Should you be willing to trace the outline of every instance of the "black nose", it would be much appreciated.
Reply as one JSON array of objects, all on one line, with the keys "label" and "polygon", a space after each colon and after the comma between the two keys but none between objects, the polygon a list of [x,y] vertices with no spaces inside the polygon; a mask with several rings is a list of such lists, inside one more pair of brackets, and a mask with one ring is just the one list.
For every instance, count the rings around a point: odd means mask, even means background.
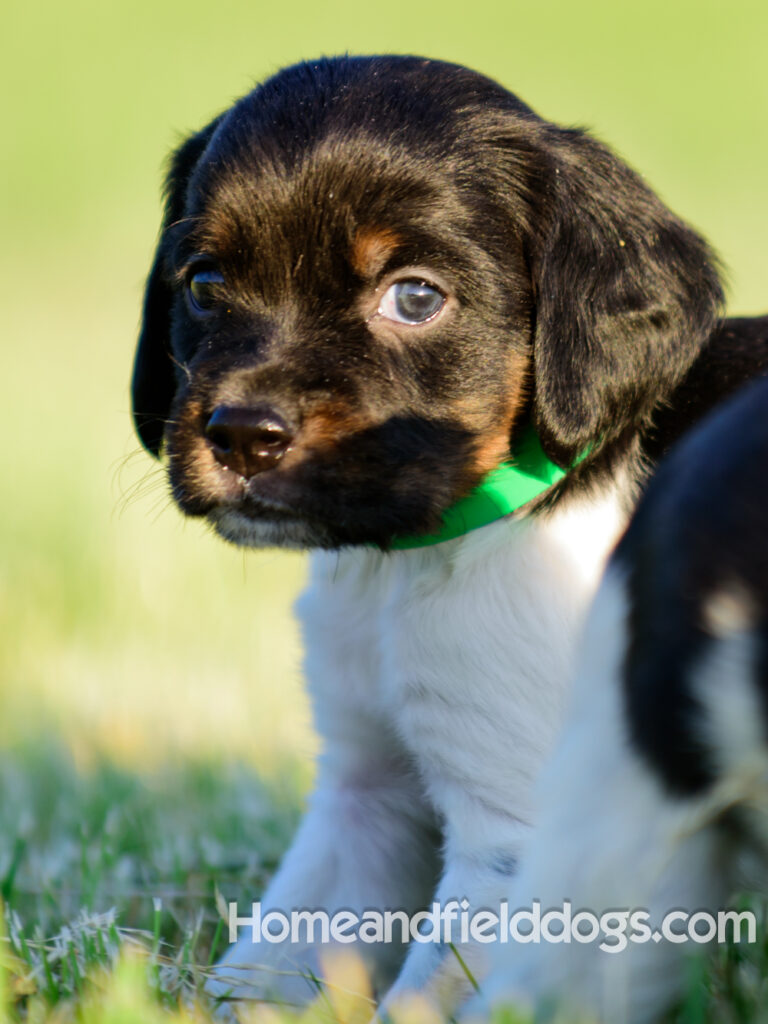
[{"label": "black nose", "polygon": [[284,418],[271,407],[266,405],[253,406],[218,406],[207,422],[204,433],[210,443],[214,456],[221,465],[247,478],[272,468],[278,463],[290,446],[294,435]]}]

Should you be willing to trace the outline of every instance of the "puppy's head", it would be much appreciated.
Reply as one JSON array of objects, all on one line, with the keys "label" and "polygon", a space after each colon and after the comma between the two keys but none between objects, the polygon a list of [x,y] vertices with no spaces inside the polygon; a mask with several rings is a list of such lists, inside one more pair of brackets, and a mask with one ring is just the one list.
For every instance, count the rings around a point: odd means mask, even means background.
[{"label": "puppy's head", "polygon": [[689,367],[713,326],[721,293],[706,245],[667,210],[628,168],[590,137],[547,124],[497,84],[461,67],[411,57],[331,59],[286,70],[250,94],[178,150],[170,166],[163,231],[147,288],[133,383],[134,415],[141,440],[156,455],[164,443],[174,497],[185,513],[206,516],[224,536],[239,543],[315,546],[373,543],[386,547],[394,535],[431,530],[445,510],[509,454],[520,426],[531,420],[549,456],[564,467],[588,450],[580,474],[631,442]]}]

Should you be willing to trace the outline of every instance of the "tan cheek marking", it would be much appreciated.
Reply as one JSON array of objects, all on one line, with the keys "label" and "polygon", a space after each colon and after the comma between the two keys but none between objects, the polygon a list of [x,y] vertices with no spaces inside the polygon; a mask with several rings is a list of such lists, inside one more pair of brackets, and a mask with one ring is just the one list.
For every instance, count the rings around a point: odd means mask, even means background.
[{"label": "tan cheek marking", "polygon": [[480,477],[484,476],[496,467],[509,456],[509,432],[502,434],[498,434],[483,440],[475,450],[473,462],[473,472]]},{"label": "tan cheek marking", "polygon": [[358,230],[352,243],[351,258],[351,264],[354,270],[363,278],[373,277],[383,266],[385,262],[401,241],[396,233],[387,228],[377,229],[366,228]]},{"label": "tan cheek marking", "polygon": [[185,490],[204,500],[215,500],[221,497],[216,485],[218,480],[216,473],[218,466],[212,450],[199,428],[202,412],[201,404],[194,400],[189,400],[183,406],[178,418],[178,425],[175,431],[175,455],[177,463],[182,468]]},{"label": "tan cheek marking", "polygon": [[[525,407],[528,395],[529,372],[530,362],[526,359],[517,358],[510,363],[505,400],[498,413],[487,427],[478,432],[478,440],[473,456],[472,470],[478,476],[484,476],[510,455],[510,438],[514,424]],[[476,415],[479,406],[473,403]]]},{"label": "tan cheek marking", "polygon": [[312,412],[305,420],[298,436],[295,451],[296,456],[304,457],[308,451],[326,450],[332,448],[348,437],[374,427],[375,423],[359,414],[350,412],[348,408],[342,405],[328,404]]}]

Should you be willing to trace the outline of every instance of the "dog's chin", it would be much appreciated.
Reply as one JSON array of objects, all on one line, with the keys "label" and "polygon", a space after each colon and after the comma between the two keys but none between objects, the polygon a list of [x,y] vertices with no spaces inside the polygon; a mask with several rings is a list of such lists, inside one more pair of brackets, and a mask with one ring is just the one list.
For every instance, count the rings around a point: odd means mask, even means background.
[{"label": "dog's chin", "polygon": [[318,524],[299,519],[283,519],[255,518],[233,508],[219,507],[208,512],[206,518],[218,534],[227,541],[240,547],[253,548],[272,548],[276,547],[306,550],[312,548],[326,548],[339,546],[333,540],[328,531]]}]

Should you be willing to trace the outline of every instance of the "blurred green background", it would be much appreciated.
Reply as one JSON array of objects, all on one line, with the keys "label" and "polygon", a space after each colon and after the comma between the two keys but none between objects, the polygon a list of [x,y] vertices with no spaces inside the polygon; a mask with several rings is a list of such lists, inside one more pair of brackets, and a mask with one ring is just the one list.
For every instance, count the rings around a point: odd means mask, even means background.
[{"label": "blurred green background", "polygon": [[184,523],[168,502],[161,472],[138,447],[129,419],[128,382],[143,284],[159,224],[161,167],[170,147],[280,65],[324,53],[416,52],[466,63],[500,80],[549,119],[590,126],[641,171],[672,207],[708,235],[729,269],[731,309],[756,313],[768,308],[766,168],[768,164],[768,6],[764,0],[645,0],[556,0],[384,3],[163,0],[38,2],[6,4],[1,20],[4,127],[0,163],[2,333],[0,495],[0,742],[7,750],[41,735],[60,739],[83,766],[105,750],[124,765],[144,766],[184,757],[244,760],[266,776],[292,761],[307,767],[314,746],[300,679],[300,646],[289,608],[305,572],[301,556],[270,552],[245,555],[208,536],[199,523]]}]

